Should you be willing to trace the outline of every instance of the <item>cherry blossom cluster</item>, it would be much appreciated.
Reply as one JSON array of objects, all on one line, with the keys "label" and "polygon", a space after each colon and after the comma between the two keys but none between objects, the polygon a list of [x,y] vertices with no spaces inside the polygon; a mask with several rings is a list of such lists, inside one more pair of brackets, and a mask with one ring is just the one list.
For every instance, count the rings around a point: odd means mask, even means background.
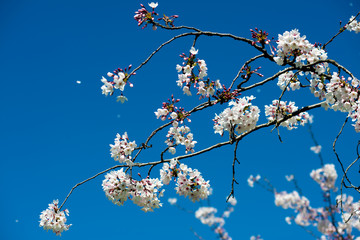
[{"label": "cherry blossom cluster", "polygon": [[[271,121],[277,120],[278,121],[282,120],[285,116],[293,114],[293,113],[299,109],[297,108],[299,107],[295,106],[295,103],[290,101],[288,105],[286,101],[280,101],[280,105],[278,100],[273,100],[271,105],[265,105],[265,116],[266,114],[268,120]],[[309,121],[310,117],[310,116],[307,112],[303,112],[299,114],[284,121],[280,124],[280,126],[287,127],[288,130],[296,129],[299,124],[303,126],[305,124]]]},{"label": "cherry blossom cluster", "polygon": [[339,228],[341,232],[345,232],[346,230],[349,234],[350,233],[352,232],[352,228],[355,228],[360,231],[360,201],[356,202],[353,202],[353,197],[349,195],[343,194],[344,195],[339,195],[336,197],[336,201],[338,208],[342,208],[343,212],[342,217],[342,221],[341,225],[339,222]]},{"label": "cherry blossom cluster", "polygon": [[358,100],[359,98],[359,89],[360,83],[358,79],[349,77],[347,80],[344,76],[340,77],[335,71],[331,77],[330,82],[324,85],[321,81],[315,86],[317,87],[314,91],[314,87],[312,90],[315,96],[319,96],[321,100],[321,98],[326,98],[326,103],[323,107],[327,108],[329,107],[335,111],[348,112],[350,116],[355,124],[352,125],[355,127],[356,132],[360,132],[360,104]]},{"label": "cherry blossom cluster", "polygon": [[351,16],[350,20],[348,20],[352,22],[351,23],[347,25],[346,24],[346,29],[349,31],[354,31],[355,33],[359,33],[360,31],[360,22],[357,21],[354,16]]},{"label": "cherry blossom cluster", "polygon": [[157,3],[152,2],[148,4],[152,9],[152,11],[151,12],[147,10],[145,6],[142,4],[140,4],[141,8],[136,11],[134,17],[134,19],[138,22],[138,26],[141,26],[144,22],[145,24],[142,28],[144,29],[149,23],[154,25],[153,26],[154,30],[156,29],[156,26],[153,18],[159,14],[155,12],[155,9],[158,5],[158,3]]},{"label": "cherry blossom cluster", "polygon": [[43,227],[46,231],[51,230],[57,235],[61,235],[62,231],[67,231],[71,225],[66,225],[67,220],[65,215],[69,216],[69,212],[67,209],[61,212],[58,205],[59,201],[57,200],[53,200],[53,203],[50,203],[48,208],[45,210],[41,212],[40,219],[40,227]]},{"label": "cherry blossom cluster", "polygon": [[146,178],[139,181],[132,178],[121,169],[120,170],[107,173],[103,181],[102,186],[106,196],[112,202],[117,205],[122,206],[126,200],[131,199],[133,203],[141,207],[143,211],[147,212],[162,206],[162,203],[160,203],[159,197],[162,197],[164,190],[158,191],[163,185],[160,180],[156,178],[154,179]]},{"label": "cherry blossom cluster", "polygon": [[251,174],[247,180],[247,182],[250,187],[254,187],[254,183],[260,180],[261,178],[261,177],[259,174],[255,177],[252,175]]},{"label": "cherry blossom cluster", "polygon": [[[162,107],[163,108],[158,108],[156,112],[154,112],[158,120],[159,118],[163,121],[167,119],[172,120],[183,121],[184,118],[188,116],[188,115],[184,109],[185,108],[178,108],[178,107],[174,105],[180,101],[180,99],[175,99],[172,94],[171,99],[168,99],[168,102],[163,102]],[[188,121],[190,121],[188,117]]]},{"label": "cherry blossom cluster", "polygon": [[[155,22],[155,17],[159,15],[159,14],[155,12],[155,8],[157,8],[158,4],[158,2],[155,3],[153,2],[150,3],[148,3],[148,7],[152,8],[152,11],[148,11],[144,5],[140,3],[141,8],[136,11],[134,17],[134,19],[138,22],[138,26],[140,26],[145,23],[145,24],[142,28],[142,29],[146,28],[148,24],[152,24],[153,31],[157,29],[157,24],[159,24]],[[157,19],[164,21],[165,25],[169,27],[169,26],[174,27],[174,19],[178,18],[178,15],[167,16],[163,13],[163,17]]]},{"label": "cherry blossom cluster", "polygon": [[260,30],[257,28],[254,29],[256,30],[250,29],[253,40],[254,38],[253,44],[258,43],[259,43],[263,46],[270,43],[270,39],[268,39],[268,33],[266,31]]},{"label": "cherry blossom cluster", "polygon": [[[325,164],[322,168],[312,171],[310,175],[316,182],[320,184],[324,197],[324,201],[328,203],[325,207],[313,208],[310,206],[310,202],[305,196],[301,196],[297,191],[294,191],[289,193],[285,191],[278,192],[273,188],[275,199],[275,205],[280,206],[285,209],[293,209],[296,215],[297,216],[287,217],[285,219],[288,224],[291,224],[292,220],[298,225],[305,227],[310,226],[316,227],[319,232],[322,233],[321,240],[340,239],[354,240],[355,238],[352,234],[352,229],[354,228],[360,231],[360,201],[353,202],[353,196],[347,196],[344,194],[337,196],[335,204],[331,203],[331,196],[329,190],[335,190],[334,184],[337,177],[337,173],[333,164]],[[264,186],[257,181],[261,178],[257,179],[251,176],[252,184],[257,182],[260,186]],[[289,176],[286,176],[287,180],[293,180],[293,175]],[[334,215],[341,214],[341,219],[337,222],[338,218]],[[356,240],[360,240],[359,236]]]},{"label": "cherry blossom cluster", "polygon": [[126,131],[122,136],[119,134],[117,134],[113,144],[110,144],[111,149],[110,147],[111,156],[115,161],[119,161],[121,163],[125,163],[129,165],[130,167],[132,164],[131,155],[137,146],[135,142],[135,141],[130,142]]},{"label": "cherry blossom cluster", "polygon": [[132,65],[129,65],[129,67],[124,69],[124,70],[119,68],[113,71],[113,73],[109,72],[107,74],[108,78],[109,77],[114,79],[112,81],[108,81],[105,77],[102,77],[101,81],[104,85],[101,88],[102,92],[105,96],[109,95],[113,95],[114,91],[114,89],[118,89],[121,91],[121,95],[117,97],[117,101],[120,101],[121,103],[125,103],[123,102],[128,100],[127,99],[123,94],[124,89],[127,83],[128,83],[130,87],[133,87],[133,84],[128,81],[129,75],[128,71],[131,69]]},{"label": "cherry blossom cluster", "polygon": [[256,97],[252,96],[248,97],[247,95],[246,97],[240,98],[235,101],[230,101],[229,104],[230,107],[226,109],[222,112],[219,115],[215,114],[215,118],[213,119],[214,123],[214,127],[215,133],[220,133],[218,134],[223,135],[224,131],[228,131],[229,133],[233,134],[234,130],[236,130],[238,134],[254,129],[259,118],[260,109],[256,106],[253,106],[251,102]]},{"label": "cherry blossom cluster", "polygon": [[175,149],[174,147],[178,145],[184,145],[186,149],[185,148],[185,153],[191,152],[191,153],[195,152],[194,148],[197,141],[193,141],[193,135],[190,131],[190,127],[183,125],[179,126],[179,122],[177,121],[173,121],[171,126],[166,136],[167,138],[168,139],[164,142],[169,146],[169,151],[173,154],[175,154]]},{"label": "cherry blossom cluster", "polygon": [[162,168],[160,171],[160,178],[162,182],[167,186],[173,178],[176,183],[175,189],[180,196],[189,197],[190,200],[194,202],[202,199],[206,199],[210,194],[210,186],[209,181],[205,181],[198,170],[190,168],[186,164],[181,164],[177,166],[178,164],[176,160],[172,159],[170,163],[164,163]]},{"label": "cherry blossom cluster", "polygon": [[223,217],[216,217],[215,214],[217,213],[217,209],[212,207],[200,207],[195,213],[195,217],[200,220],[202,224],[207,225],[217,234],[218,234],[219,239],[226,240],[230,240],[232,239],[227,232],[223,227],[225,223],[225,221]]},{"label": "cherry blossom cluster", "polygon": [[236,101],[238,96],[242,95],[238,89],[236,89],[232,91],[230,87],[228,88],[226,88],[223,84],[223,89],[219,90],[217,90],[215,95],[213,97],[217,100],[216,103],[218,103],[222,104],[227,102],[231,100],[232,100]]},{"label": "cherry blossom cluster", "polygon": [[294,220],[296,224],[300,225],[301,226],[307,226],[315,223],[315,219],[318,215],[317,210],[312,208],[308,199],[304,196],[300,196],[298,192],[296,191],[289,193],[285,192],[287,191],[283,191],[279,193],[275,191],[275,204],[276,206],[280,206],[285,209],[294,209],[297,214]]},{"label": "cherry blossom cluster", "polygon": [[284,90],[286,88],[287,91],[290,91],[290,87],[292,91],[294,91],[298,89],[300,89],[300,81],[299,81],[297,76],[291,71],[284,73],[279,76],[277,85],[279,86],[281,90]]},{"label": "cherry blossom cluster", "polygon": [[315,154],[319,154],[321,152],[322,146],[321,145],[318,145],[310,147],[310,150],[314,152]]},{"label": "cherry blossom cluster", "polygon": [[[300,36],[299,30],[295,29],[289,32],[287,31],[283,33],[283,35],[278,34],[277,47],[277,56],[273,58],[279,66],[289,62],[295,63],[299,67],[305,64],[313,63],[319,60],[323,60],[327,59],[327,53],[322,49],[316,45],[312,44],[307,40],[306,41],[306,36]],[[324,72],[327,66],[326,62],[322,64],[318,64],[318,68],[316,68],[316,72],[320,74]]]},{"label": "cherry blossom cluster", "polygon": [[213,96],[215,93],[216,89],[222,89],[223,86],[221,85],[220,80],[212,81],[204,78],[207,76],[207,72],[208,68],[204,60],[197,59],[196,56],[199,52],[192,46],[190,50],[190,55],[189,57],[183,53],[179,56],[185,60],[181,65],[177,64],[176,69],[179,73],[178,76],[177,85],[183,89],[184,94],[190,96],[192,95],[190,89],[192,86],[198,90],[197,93],[201,98]]},{"label": "cherry blossom cluster", "polygon": [[312,170],[312,172],[310,174],[311,178],[318,183],[323,191],[336,190],[335,186],[335,182],[338,176],[336,171],[335,168],[334,164],[326,164],[321,168],[316,170]]}]

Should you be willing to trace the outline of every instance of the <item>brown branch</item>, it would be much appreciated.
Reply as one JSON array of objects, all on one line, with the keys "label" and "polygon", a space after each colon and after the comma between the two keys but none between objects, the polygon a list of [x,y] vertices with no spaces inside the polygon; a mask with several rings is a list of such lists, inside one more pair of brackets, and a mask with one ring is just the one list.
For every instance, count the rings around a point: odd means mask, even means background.
[{"label": "brown branch", "polygon": [[229,197],[234,196],[234,183],[238,184],[238,183],[235,178],[235,163],[238,162],[236,163],[240,164],[239,160],[237,158],[237,149],[239,141],[240,140],[238,140],[235,145],[234,152],[234,157],[232,165],[232,176],[231,191],[226,200],[226,202],[231,198]]},{"label": "brown branch", "polygon": [[358,17],[360,13],[360,12],[358,12],[355,17],[351,20],[350,19],[346,25],[345,23],[345,26],[340,28],[338,32],[339,33],[337,33],[327,42],[322,46],[322,49],[326,49],[324,48],[330,43],[340,34],[346,30],[347,25],[348,25],[356,19],[356,17]]},{"label": "brown branch", "polygon": [[[232,83],[231,83],[229,88],[231,89],[233,86],[233,85],[240,75],[240,74],[245,67],[246,66],[250,64],[252,62],[259,58],[264,57],[264,54],[261,54],[256,56],[252,58],[251,58],[244,63],[233,80],[232,79]],[[249,80],[244,80],[244,81],[240,83],[237,87],[237,88],[241,88],[241,85],[248,81]]]}]

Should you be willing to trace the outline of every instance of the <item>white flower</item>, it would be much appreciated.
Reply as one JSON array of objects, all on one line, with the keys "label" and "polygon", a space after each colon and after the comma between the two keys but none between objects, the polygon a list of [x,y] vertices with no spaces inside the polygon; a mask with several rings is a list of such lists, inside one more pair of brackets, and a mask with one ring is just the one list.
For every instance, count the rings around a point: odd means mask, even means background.
[{"label": "white flower", "polygon": [[335,187],[335,182],[338,176],[336,171],[335,168],[334,164],[326,164],[321,168],[316,170],[312,170],[312,171],[310,174],[311,178],[317,182],[320,186],[323,191],[328,191],[331,189],[336,190]]},{"label": "white flower", "polygon": [[154,9],[158,6],[158,2],[154,3],[155,2],[150,2],[152,3],[148,3],[149,6]]},{"label": "white flower", "polygon": [[254,128],[259,118],[259,114],[260,110],[257,106],[253,106],[251,102],[255,97],[251,96],[249,97],[244,97],[237,100],[236,102],[234,101],[229,102],[229,106],[233,106],[231,108],[227,108],[222,112],[218,116],[216,113],[214,120],[214,127],[215,133],[222,135],[224,131],[232,132],[232,130],[236,130],[238,134],[248,131]]},{"label": "white flower", "polygon": [[190,52],[190,53],[194,55],[198,54],[198,50],[197,50],[193,47],[191,47]]},{"label": "white flower", "polygon": [[[278,121],[282,120],[285,116],[289,115],[298,110],[298,108],[299,107],[295,106],[295,103],[290,101],[288,105],[286,101],[280,101],[280,105],[278,100],[273,100],[271,105],[265,105],[265,115],[269,117],[266,118],[270,121],[278,120],[276,121]],[[307,112],[303,112],[299,114],[295,116],[294,116],[287,120],[282,122],[279,126],[287,127],[288,130],[296,129],[299,124],[303,126],[304,125],[309,121],[310,116]]]},{"label": "white flower", "polygon": [[69,211],[67,209],[63,211],[60,211],[58,205],[59,200],[54,200],[52,204],[49,204],[49,208],[41,212],[40,219],[40,227],[42,227],[46,230],[52,230],[57,235],[61,235],[62,231],[67,231],[71,225],[72,224],[68,225],[65,224],[67,220],[65,214],[68,216],[69,215]]},{"label": "white flower", "polygon": [[130,163],[129,160],[131,160],[131,155],[137,146],[135,142],[136,141],[130,142],[127,134],[126,131],[121,137],[120,134],[117,134],[116,137],[114,141],[114,145],[110,144],[111,150],[110,148],[111,156],[115,161],[119,161],[121,163],[125,162],[126,163]]},{"label": "white flower", "polygon": [[314,152],[315,154],[319,154],[321,151],[322,146],[320,145],[316,145],[318,146],[314,146],[310,147],[310,150]]}]

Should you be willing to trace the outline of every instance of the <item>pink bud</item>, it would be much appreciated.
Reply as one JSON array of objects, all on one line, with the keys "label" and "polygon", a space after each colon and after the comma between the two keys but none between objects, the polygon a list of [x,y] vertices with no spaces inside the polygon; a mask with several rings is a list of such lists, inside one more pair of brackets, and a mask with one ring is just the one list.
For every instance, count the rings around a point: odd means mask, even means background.
[{"label": "pink bud", "polygon": [[158,28],[157,27],[156,25],[153,25],[152,28],[154,31]]},{"label": "pink bud", "polygon": [[115,75],[112,73],[108,72],[107,75],[109,77],[113,77]]}]

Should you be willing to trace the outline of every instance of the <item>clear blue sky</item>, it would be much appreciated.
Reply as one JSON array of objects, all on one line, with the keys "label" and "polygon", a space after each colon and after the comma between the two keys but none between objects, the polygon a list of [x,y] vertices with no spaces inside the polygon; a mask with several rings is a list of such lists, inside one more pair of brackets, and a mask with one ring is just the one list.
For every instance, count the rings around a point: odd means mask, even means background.
[{"label": "clear blue sky", "polygon": [[[163,123],[155,118],[154,112],[172,93],[181,100],[180,104],[189,110],[198,99],[186,97],[176,85],[177,73],[174,66],[182,61],[178,55],[189,50],[194,38],[183,38],[166,47],[133,77],[134,89],[127,88],[125,93],[129,101],[122,105],[113,98],[101,95],[101,76],[119,67],[137,66],[159,45],[178,33],[148,28],[141,30],[133,19],[134,11],[138,9],[140,1],[86,1],[80,0],[46,1],[42,0],[24,1],[20,0],[0,2],[0,63],[1,95],[0,181],[2,193],[0,200],[0,239],[8,240],[43,239],[59,239],[53,234],[38,227],[39,215],[53,199],[63,200],[72,186],[98,172],[117,164],[110,158],[109,147],[116,134],[127,131],[130,137],[138,143],[143,142],[152,130]],[[238,201],[235,211],[225,226],[234,239],[248,239],[252,235],[261,234],[264,239],[306,239],[311,237],[299,227],[287,225],[283,218],[292,212],[275,207],[272,195],[258,188],[250,189],[245,181],[249,175],[258,173],[271,179],[278,190],[291,190],[292,186],[283,178],[287,174],[295,174],[314,208],[321,205],[321,191],[309,176],[311,170],[319,167],[319,160],[309,149],[313,144],[305,127],[289,132],[285,129],[281,130],[284,143],[279,143],[276,132],[266,129],[244,139],[239,145],[239,158],[241,165],[237,167],[237,179],[240,183],[235,190]],[[339,20],[345,22],[360,10],[359,0],[279,1],[184,1],[159,1],[158,13],[179,14],[175,24],[193,26],[202,29],[250,37],[249,29],[257,27],[266,30],[273,37],[296,28],[312,42],[325,42],[339,30]],[[166,188],[163,208],[146,214],[129,201],[121,208],[107,200],[101,188],[102,176],[75,190],[65,207],[71,211],[67,222],[74,224],[69,231],[63,233],[62,239],[195,239],[190,226],[206,239],[215,239],[214,235],[192,215],[184,213],[167,204],[167,198],[176,196],[174,190]],[[244,61],[258,53],[248,46],[228,39],[200,37],[197,43],[199,57],[207,61],[210,77],[229,84]],[[233,147],[226,147],[185,161],[189,166],[199,169],[215,190],[210,202],[221,211],[225,206],[225,199],[231,188],[231,168]],[[346,115],[318,109],[312,112],[315,116],[314,131],[321,145],[326,162],[334,164],[340,169],[331,150],[331,145]],[[328,47],[328,55],[359,76],[360,34],[345,32]],[[213,111],[192,116],[191,128],[198,143],[197,150],[226,139],[214,134],[212,128]],[[355,158],[355,147],[359,136],[349,124],[339,142],[339,152],[347,164]],[[262,114],[260,122],[265,122],[263,105],[278,97],[281,92],[274,82],[262,88],[260,92],[251,92],[258,98],[253,102],[260,107]],[[165,131],[154,139],[153,145],[159,146],[141,156],[138,161],[159,160],[158,150],[164,147]],[[286,100],[295,100],[299,106],[317,102],[308,91],[288,94]],[[260,72],[266,75],[277,72],[279,68],[273,64],[263,68]],[[191,205],[187,199],[179,198],[179,203],[193,210],[200,205]]]}]

